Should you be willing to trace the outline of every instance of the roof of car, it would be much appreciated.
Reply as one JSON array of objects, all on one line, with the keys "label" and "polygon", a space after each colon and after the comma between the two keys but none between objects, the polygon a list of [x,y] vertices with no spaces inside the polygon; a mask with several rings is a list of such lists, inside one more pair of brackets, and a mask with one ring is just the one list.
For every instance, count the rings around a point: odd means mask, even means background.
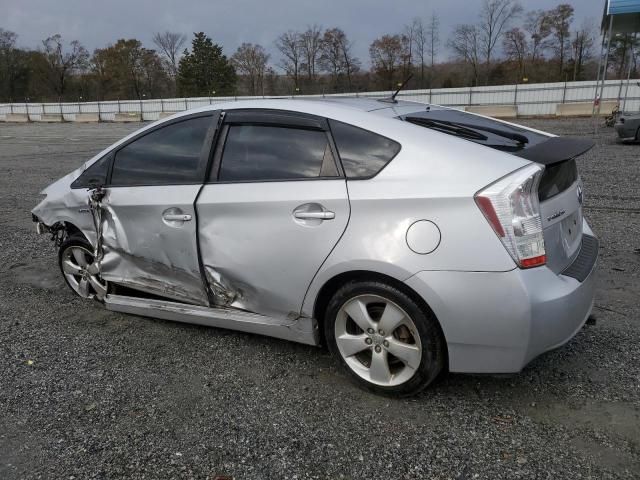
[{"label": "roof of car", "polygon": [[257,109],[269,109],[294,111],[333,118],[344,121],[348,121],[364,113],[371,120],[370,114],[375,114],[377,118],[383,117],[392,118],[411,112],[424,109],[440,109],[447,108],[434,105],[429,105],[417,102],[399,101],[393,102],[375,98],[346,96],[342,97],[317,97],[298,98],[294,97],[279,98],[224,100],[205,106],[176,113],[167,119],[174,118],[194,113],[214,110]]},{"label": "roof of car", "polygon": [[383,98],[358,97],[354,96],[336,96],[334,97],[313,97],[298,99],[301,101],[305,101],[320,102],[330,104],[335,104],[370,112],[376,110],[385,109],[395,107],[416,106],[421,107],[425,105],[421,103],[398,100],[394,103]]},{"label": "roof of car", "polygon": [[[315,110],[326,106],[333,109],[356,110],[362,112],[380,112],[385,110],[403,108],[424,108],[427,104],[400,100],[393,102],[380,98],[355,97],[351,96],[337,97],[318,97],[301,98],[289,97],[254,99],[242,99],[217,102],[210,105],[189,110],[182,113],[213,110],[222,108],[226,110],[248,108],[287,109],[304,111],[310,108]],[[444,108],[432,104],[430,108]]]}]

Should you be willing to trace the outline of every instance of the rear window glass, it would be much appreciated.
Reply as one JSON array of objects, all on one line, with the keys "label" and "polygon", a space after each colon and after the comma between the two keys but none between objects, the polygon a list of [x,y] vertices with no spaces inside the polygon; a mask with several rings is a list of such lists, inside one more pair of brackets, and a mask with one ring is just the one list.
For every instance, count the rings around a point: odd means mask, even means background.
[{"label": "rear window glass", "polygon": [[568,189],[578,178],[577,168],[575,160],[568,161],[546,167],[539,185],[539,200],[544,201]]},{"label": "rear window glass", "polygon": [[363,129],[337,121],[329,120],[330,126],[346,176],[351,179],[370,178],[379,172],[394,158],[401,148],[399,143],[385,137]]}]

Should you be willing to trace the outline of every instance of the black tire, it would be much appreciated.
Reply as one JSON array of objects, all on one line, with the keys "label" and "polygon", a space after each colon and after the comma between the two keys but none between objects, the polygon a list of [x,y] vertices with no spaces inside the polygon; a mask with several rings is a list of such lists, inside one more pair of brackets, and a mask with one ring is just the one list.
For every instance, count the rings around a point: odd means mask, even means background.
[{"label": "black tire", "polygon": [[[64,252],[70,247],[77,246],[82,247],[89,252],[93,252],[94,248],[81,233],[73,233],[66,238],[62,243],[58,251],[58,263],[61,274],[70,290],[76,295],[81,296],[75,290],[73,286],[69,282],[66,275],[64,273],[62,264]],[[106,288],[109,288],[108,284]]]},{"label": "black tire", "polygon": [[[443,336],[437,320],[431,311],[422,307],[408,295],[394,286],[378,281],[352,281],[341,287],[332,297],[327,307],[324,322],[324,332],[328,347],[332,355],[337,358],[352,379],[359,385],[370,391],[381,394],[401,397],[414,395],[422,390],[432,383],[444,369],[446,360],[446,348]],[[419,366],[408,380],[398,385],[390,386],[381,386],[364,379],[351,369],[340,352],[335,337],[335,325],[338,314],[343,305],[350,300],[361,295],[374,295],[389,300],[406,312],[411,318],[417,330],[422,348],[422,354]]]}]

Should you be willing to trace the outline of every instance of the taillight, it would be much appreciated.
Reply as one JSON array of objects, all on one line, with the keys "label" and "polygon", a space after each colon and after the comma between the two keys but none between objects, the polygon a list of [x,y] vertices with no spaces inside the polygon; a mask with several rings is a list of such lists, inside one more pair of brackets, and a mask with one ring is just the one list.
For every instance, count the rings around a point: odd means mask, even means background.
[{"label": "taillight", "polygon": [[532,164],[506,176],[482,190],[475,195],[475,201],[509,253],[520,268],[529,268],[546,264],[546,257],[538,196],[538,186],[544,170],[543,166]]}]

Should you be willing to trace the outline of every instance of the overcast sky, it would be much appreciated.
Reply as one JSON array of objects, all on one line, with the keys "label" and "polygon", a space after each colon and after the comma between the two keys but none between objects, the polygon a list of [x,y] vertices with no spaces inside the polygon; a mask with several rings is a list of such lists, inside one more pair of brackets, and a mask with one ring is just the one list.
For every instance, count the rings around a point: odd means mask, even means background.
[{"label": "overcast sky", "polygon": [[[186,33],[191,38],[192,32],[203,31],[223,47],[224,53],[230,56],[242,42],[261,43],[272,55],[271,63],[277,63],[278,55],[272,43],[280,33],[289,29],[303,29],[310,24],[342,28],[353,41],[356,55],[368,65],[368,45],[381,34],[398,32],[416,15],[427,19],[433,11],[441,18],[441,42],[444,46],[452,29],[456,24],[476,22],[482,0],[287,0],[238,0],[232,1],[210,0],[0,0],[0,28],[17,32],[19,46],[37,48],[41,40],[55,33],[60,33],[66,41],[76,39],[91,51],[123,38],[138,38],[148,47],[153,48],[151,40],[153,32],[167,30]],[[574,24],[579,25],[587,19],[599,24],[605,0],[521,0],[524,10],[547,9],[564,2],[573,3],[575,10]],[[450,53],[443,47],[439,56],[441,60],[449,57]]]}]

